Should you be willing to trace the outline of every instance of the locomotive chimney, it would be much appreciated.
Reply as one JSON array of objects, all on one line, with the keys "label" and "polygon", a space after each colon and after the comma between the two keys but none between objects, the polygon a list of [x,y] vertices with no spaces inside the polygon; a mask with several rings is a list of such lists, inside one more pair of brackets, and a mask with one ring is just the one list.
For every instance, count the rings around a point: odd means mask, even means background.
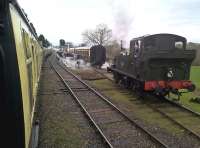
[{"label": "locomotive chimney", "polygon": [[121,51],[123,51],[123,40],[121,40]]}]

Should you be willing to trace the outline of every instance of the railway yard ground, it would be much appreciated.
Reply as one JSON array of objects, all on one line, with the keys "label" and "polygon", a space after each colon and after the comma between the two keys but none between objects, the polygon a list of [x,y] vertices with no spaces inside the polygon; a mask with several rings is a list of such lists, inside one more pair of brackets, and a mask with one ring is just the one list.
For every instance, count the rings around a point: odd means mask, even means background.
[{"label": "railway yard ground", "polygon": [[[167,101],[160,100],[153,96],[149,96],[141,97],[136,93],[126,89],[116,84],[112,80],[112,76],[104,70],[88,69],[68,69],[53,56],[43,63],[42,70],[41,79],[38,96],[37,108],[38,112],[36,114],[40,124],[39,143],[39,148],[48,147],[62,148],[69,147],[154,147],[167,147],[174,148],[178,147],[185,148],[192,147],[196,148],[200,147],[200,114],[200,104],[190,101],[190,97],[199,96],[200,94],[200,80],[198,73],[200,74],[200,67],[192,67],[191,76],[191,80],[195,82],[197,86],[196,91],[192,94],[184,94],[179,102],[196,112],[190,112],[190,111],[175,105]],[[72,73],[76,75],[75,77]]]}]

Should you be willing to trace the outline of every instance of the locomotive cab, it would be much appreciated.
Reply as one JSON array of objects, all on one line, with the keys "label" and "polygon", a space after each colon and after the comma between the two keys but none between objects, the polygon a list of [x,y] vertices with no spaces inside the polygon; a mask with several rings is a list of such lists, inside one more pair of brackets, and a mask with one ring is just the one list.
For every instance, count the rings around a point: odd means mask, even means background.
[{"label": "locomotive cab", "polygon": [[139,58],[139,57],[141,54],[144,48],[143,41],[144,40],[139,39],[138,40],[134,40],[130,42],[130,56],[131,54],[133,58]]}]

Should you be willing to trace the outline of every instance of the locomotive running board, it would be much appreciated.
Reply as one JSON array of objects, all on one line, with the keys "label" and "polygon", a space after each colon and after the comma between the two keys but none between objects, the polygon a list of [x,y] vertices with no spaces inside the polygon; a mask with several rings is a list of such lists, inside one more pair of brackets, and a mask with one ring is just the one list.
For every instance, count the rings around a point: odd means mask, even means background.
[{"label": "locomotive running board", "polygon": [[[119,73],[127,76],[131,78],[136,79],[136,77],[134,77],[131,75],[120,70],[113,68],[110,67],[110,70],[113,71],[119,72]],[[141,79],[141,81],[142,81],[142,80]]]}]

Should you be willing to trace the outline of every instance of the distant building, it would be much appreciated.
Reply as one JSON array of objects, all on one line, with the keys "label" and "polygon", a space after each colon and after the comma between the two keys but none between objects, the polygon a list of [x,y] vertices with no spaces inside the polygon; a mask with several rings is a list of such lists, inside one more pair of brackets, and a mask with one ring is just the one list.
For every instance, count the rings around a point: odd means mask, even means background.
[{"label": "distant building", "polygon": [[85,61],[89,61],[90,57],[90,48],[92,47],[90,47],[86,46],[88,47],[83,47],[69,48],[70,49],[66,48],[64,49],[66,53],[67,52],[78,54],[82,56],[82,57]]}]

